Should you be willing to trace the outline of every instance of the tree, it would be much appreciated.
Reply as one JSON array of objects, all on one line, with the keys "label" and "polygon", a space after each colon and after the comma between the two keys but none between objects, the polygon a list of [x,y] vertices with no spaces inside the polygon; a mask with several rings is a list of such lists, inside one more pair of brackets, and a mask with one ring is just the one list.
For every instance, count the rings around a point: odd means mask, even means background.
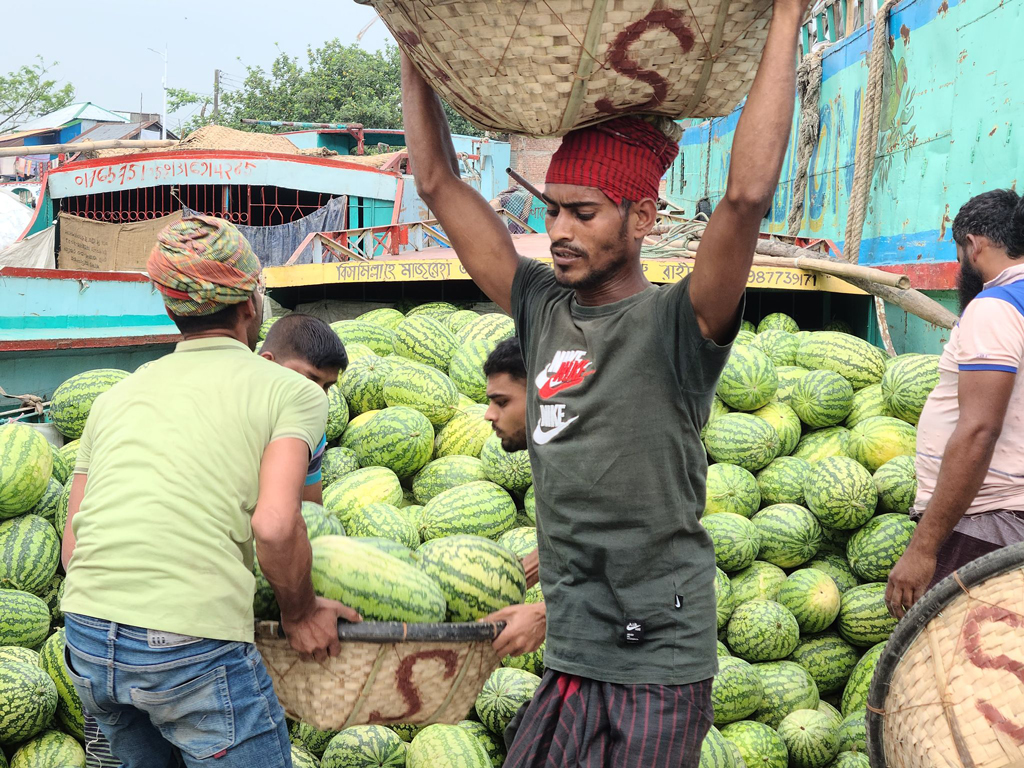
[{"label": "tree", "polygon": [[25,65],[0,77],[0,133],[12,130],[18,125],[40,115],[57,110],[72,102],[75,96],[75,89],[70,83],[58,88],[58,81],[46,77],[57,62],[47,64],[40,55],[34,63]]}]

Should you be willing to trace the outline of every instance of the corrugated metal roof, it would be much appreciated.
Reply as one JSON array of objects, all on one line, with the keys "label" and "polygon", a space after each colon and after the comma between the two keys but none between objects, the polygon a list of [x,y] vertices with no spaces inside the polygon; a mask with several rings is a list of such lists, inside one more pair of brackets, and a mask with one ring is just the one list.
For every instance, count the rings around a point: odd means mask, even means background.
[{"label": "corrugated metal roof", "polygon": [[98,106],[90,102],[83,102],[69,105],[53,112],[35,119],[19,127],[21,131],[28,131],[43,128],[58,128],[78,120],[91,120],[103,122],[128,123],[127,119],[122,116]]},{"label": "corrugated metal roof", "polygon": [[40,128],[33,130],[12,132],[0,135],[0,146],[15,145],[22,145],[24,138],[54,130],[50,128]]},{"label": "corrugated metal roof", "polygon": [[83,141],[118,140],[130,138],[138,133],[147,123],[101,123],[86,131],[74,138],[68,143],[75,143]]}]

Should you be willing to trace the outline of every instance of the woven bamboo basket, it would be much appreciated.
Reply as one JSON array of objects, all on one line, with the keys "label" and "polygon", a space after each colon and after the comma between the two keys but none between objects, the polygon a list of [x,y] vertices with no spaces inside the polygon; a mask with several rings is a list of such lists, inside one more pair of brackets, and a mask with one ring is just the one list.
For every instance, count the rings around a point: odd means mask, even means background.
[{"label": "woven bamboo basket", "polygon": [[321,663],[302,661],[290,647],[277,622],[257,622],[256,641],[278,697],[288,716],[327,731],[365,724],[454,724],[466,718],[489,675],[501,664],[491,644],[503,627],[504,623],[408,624],[393,622],[366,622],[358,624],[339,624],[342,653]]},{"label": "woven bamboo basket", "polygon": [[401,46],[441,96],[480,129],[540,136],[554,136],[625,113],[662,114],[673,118],[727,115],[749,90],[766,40],[772,0],[463,0],[355,0],[374,7]]},{"label": "woven bamboo basket", "polygon": [[994,552],[967,565],[932,588],[897,626],[879,661],[868,697],[868,751],[872,768],[1007,768],[1024,766],[1024,543]]}]

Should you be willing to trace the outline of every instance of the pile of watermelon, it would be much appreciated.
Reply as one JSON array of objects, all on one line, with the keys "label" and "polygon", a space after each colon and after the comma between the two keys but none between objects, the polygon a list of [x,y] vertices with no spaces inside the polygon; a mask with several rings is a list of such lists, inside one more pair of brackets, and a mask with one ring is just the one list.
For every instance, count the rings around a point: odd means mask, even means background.
[{"label": "pile of watermelon", "polygon": [[756,327],[745,322],[727,363],[703,438],[710,459],[703,524],[715,546],[720,672],[713,685],[714,727],[705,742],[700,762],[704,768],[826,768],[867,768],[865,722],[867,693],[876,663],[895,624],[884,604],[885,581],[909,542],[915,526],[908,515],[918,489],[914,466],[917,419],[938,378],[938,356],[912,354],[890,358],[881,350],[838,327],[815,332],[801,331],[792,317],[779,313],[765,317]]}]

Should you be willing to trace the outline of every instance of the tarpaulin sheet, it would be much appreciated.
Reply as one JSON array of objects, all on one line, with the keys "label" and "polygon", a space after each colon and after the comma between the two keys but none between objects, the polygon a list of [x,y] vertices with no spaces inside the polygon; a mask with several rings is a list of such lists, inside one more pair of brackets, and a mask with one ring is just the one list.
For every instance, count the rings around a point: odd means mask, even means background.
[{"label": "tarpaulin sheet", "polygon": [[16,267],[38,269],[51,269],[55,268],[54,245],[54,234],[55,230],[52,226],[21,241],[16,242],[0,252],[0,267]]}]

